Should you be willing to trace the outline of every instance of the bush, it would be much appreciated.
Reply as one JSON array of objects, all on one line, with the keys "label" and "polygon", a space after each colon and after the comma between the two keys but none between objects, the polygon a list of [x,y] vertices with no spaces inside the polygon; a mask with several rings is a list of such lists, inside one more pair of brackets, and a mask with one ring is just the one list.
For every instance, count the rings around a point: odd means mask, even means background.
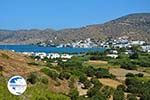
[{"label": "bush", "polygon": [[136,96],[132,94],[128,94],[127,96],[127,100],[137,100]]},{"label": "bush", "polygon": [[27,81],[30,82],[31,84],[35,84],[36,83],[38,78],[36,73],[32,73],[28,76]]},{"label": "bush", "polygon": [[104,86],[101,90],[101,91],[104,97],[105,96],[106,98],[110,98],[110,97],[113,93],[114,89],[108,86]]},{"label": "bush", "polygon": [[103,94],[99,93],[96,94],[89,99],[91,100],[107,100],[107,99]]},{"label": "bush", "polygon": [[92,56],[91,55],[90,60],[101,60],[101,57],[99,56]]},{"label": "bush", "polygon": [[0,66],[0,72],[3,71],[4,67],[2,66]]},{"label": "bush", "polygon": [[88,69],[87,67],[85,74],[86,72],[87,76],[91,77],[94,76],[95,72],[95,70],[92,66],[88,66]]},{"label": "bush", "polygon": [[141,60],[139,63],[140,66],[145,67],[150,67],[150,61],[148,60]]},{"label": "bush", "polygon": [[1,57],[7,59],[11,58],[7,55],[8,54],[1,53]]},{"label": "bush", "polygon": [[42,83],[47,84],[48,84],[49,81],[48,80],[46,77],[42,77],[41,80]]},{"label": "bush", "polygon": [[91,83],[93,83],[95,88],[100,89],[102,87],[102,83],[100,83],[100,81],[96,78],[92,78],[91,81]]},{"label": "bush", "polygon": [[44,68],[40,70],[50,77],[55,80],[57,79],[59,75],[55,70],[51,70],[47,68]]},{"label": "bush", "polygon": [[48,62],[47,62],[46,66],[50,68],[54,66],[50,63]]},{"label": "bush", "polygon": [[136,65],[131,62],[125,62],[121,64],[121,68],[127,69],[130,70],[136,70],[137,69]]},{"label": "bush", "polygon": [[124,91],[120,89],[116,89],[113,95],[113,100],[125,100]]},{"label": "bush", "polygon": [[139,56],[137,52],[134,53],[129,56],[130,59],[138,59],[139,57]]},{"label": "bush", "polygon": [[98,78],[114,78],[116,76],[113,76],[113,75],[109,73],[108,69],[100,68],[96,70],[95,76]]},{"label": "bush", "polygon": [[0,66],[0,76],[4,76],[3,75],[2,71],[4,70],[3,66]]},{"label": "bush", "polygon": [[91,83],[89,80],[85,80],[85,82],[83,82],[84,86],[84,89],[86,89],[90,88],[92,84]]},{"label": "bush", "polygon": [[84,83],[87,79],[88,78],[84,75],[80,75],[79,78],[79,82]]},{"label": "bush", "polygon": [[75,81],[74,77],[70,77],[69,81],[68,82],[70,88],[74,88],[74,85]]},{"label": "bush", "polygon": [[144,86],[144,84],[142,83],[143,82],[133,77],[128,77],[125,81],[125,83],[127,87],[127,92],[132,92],[130,93],[138,94],[142,92],[144,90],[142,90]]},{"label": "bush", "polygon": [[87,93],[88,97],[92,97],[93,96],[99,92],[99,89],[95,87],[91,88],[87,91]]},{"label": "bush", "polygon": [[142,73],[137,73],[139,74],[135,74],[135,76],[142,77],[145,75]]},{"label": "bush", "polygon": [[67,81],[70,77],[71,76],[70,73],[64,71],[59,74],[59,79],[64,80],[62,79],[67,79]]},{"label": "bush", "polygon": [[79,91],[78,93],[77,89],[71,89],[70,93],[69,94],[69,95],[71,99],[72,100],[78,100],[79,95]]},{"label": "bush", "polygon": [[31,62],[27,64],[29,65],[33,65],[38,66],[39,64],[35,62]]},{"label": "bush", "polygon": [[132,73],[128,73],[127,72],[126,77],[134,77],[136,76]]},{"label": "bush", "polygon": [[126,89],[127,88],[123,85],[118,85],[117,88],[117,90],[120,90],[125,91]]}]

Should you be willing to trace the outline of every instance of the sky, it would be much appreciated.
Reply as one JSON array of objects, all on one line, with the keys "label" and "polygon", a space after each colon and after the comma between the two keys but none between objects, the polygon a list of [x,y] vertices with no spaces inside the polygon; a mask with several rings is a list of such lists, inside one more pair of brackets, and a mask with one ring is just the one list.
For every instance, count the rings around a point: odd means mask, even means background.
[{"label": "sky", "polygon": [[120,17],[126,15],[134,13],[150,13],[150,0],[0,0],[0,29],[10,29],[14,30],[19,29],[43,29],[50,28],[58,30],[58,29],[69,28],[73,28],[80,27],[93,24],[101,24],[106,22]]}]

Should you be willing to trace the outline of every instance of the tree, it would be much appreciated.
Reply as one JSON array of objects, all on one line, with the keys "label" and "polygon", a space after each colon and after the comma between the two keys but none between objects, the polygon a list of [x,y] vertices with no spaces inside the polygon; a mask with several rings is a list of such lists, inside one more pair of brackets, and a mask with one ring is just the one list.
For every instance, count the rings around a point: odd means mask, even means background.
[{"label": "tree", "polygon": [[86,72],[87,76],[91,77],[94,76],[95,72],[93,67],[92,66],[88,66],[88,69],[87,67]]},{"label": "tree", "polygon": [[91,97],[95,95],[95,94],[100,90],[94,87],[92,88],[90,88],[87,92],[88,97]]},{"label": "tree", "polygon": [[108,86],[104,86],[101,90],[101,91],[104,97],[105,96],[106,98],[110,98],[111,94],[113,93],[114,89]]},{"label": "tree", "polygon": [[80,74],[79,81],[79,82],[84,83],[87,79],[87,77],[86,76],[82,74],[81,76]]},{"label": "tree", "polygon": [[67,79],[67,81],[70,77],[70,74],[67,72],[64,71],[59,74],[59,79],[64,80],[62,79]]},{"label": "tree", "polygon": [[122,90],[125,91],[126,89],[127,88],[123,85],[118,85],[117,88],[118,90]]},{"label": "tree", "polygon": [[89,80],[87,80],[82,84],[84,84],[84,88],[87,89],[90,87],[91,87],[92,84],[91,83]]},{"label": "tree", "polygon": [[94,96],[92,96],[90,100],[107,100],[107,99],[103,94],[99,93],[95,94]]},{"label": "tree", "polygon": [[116,89],[113,95],[113,100],[125,100],[124,94],[123,90],[119,89]]},{"label": "tree", "polygon": [[102,87],[102,83],[100,83],[100,81],[96,78],[93,77],[91,80],[91,83],[93,83],[95,88],[100,89]]},{"label": "tree", "polygon": [[135,52],[128,57],[131,59],[138,59],[139,57],[138,53],[136,52]]},{"label": "tree", "polygon": [[136,96],[132,94],[128,94],[127,96],[127,100],[137,100]]},{"label": "tree", "polygon": [[69,94],[69,95],[71,99],[72,100],[77,100],[77,99],[79,96],[79,91],[78,93],[77,89],[74,88],[73,90],[72,88]]},{"label": "tree", "polygon": [[131,62],[127,61],[128,62],[124,62],[121,64],[121,68],[122,68],[130,70],[136,70],[137,69],[136,65]]}]

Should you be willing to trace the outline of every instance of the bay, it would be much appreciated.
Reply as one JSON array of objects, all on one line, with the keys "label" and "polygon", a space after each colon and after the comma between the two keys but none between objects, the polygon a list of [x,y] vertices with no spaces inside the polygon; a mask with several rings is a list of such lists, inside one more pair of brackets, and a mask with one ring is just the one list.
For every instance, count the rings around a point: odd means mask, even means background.
[{"label": "bay", "polygon": [[98,51],[102,52],[106,49],[104,48],[69,48],[65,47],[63,48],[49,47],[42,47],[35,45],[0,45],[0,50],[14,50],[16,52],[38,52],[53,53],[82,53],[92,51]]}]

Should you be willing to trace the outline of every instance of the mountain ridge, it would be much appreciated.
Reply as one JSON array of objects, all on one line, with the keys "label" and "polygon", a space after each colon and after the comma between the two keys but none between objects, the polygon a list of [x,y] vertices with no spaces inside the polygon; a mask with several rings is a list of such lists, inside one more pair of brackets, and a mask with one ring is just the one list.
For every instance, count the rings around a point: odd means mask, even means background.
[{"label": "mountain ridge", "polygon": [[125,35],[134,40],[138,39],[139,40],[144,40],[148,42],[150,41],[150,13],[133,13],[135,14],[130,14],[101,24],[88,25],[83,27],[77,28],[69,28],[58,30],[56,30],[49,28],[43,30],[39,29],[35,29],[11,30],[0,30],[0,42],[1,44],[5,43],[12,44],[32,44],[40,42],[51,41],[53,41],[53,43],[66,43],[78,40],[86,39],[87,38],[91,38],[97,40],[104,40],[108,37],[117,38]]}]

